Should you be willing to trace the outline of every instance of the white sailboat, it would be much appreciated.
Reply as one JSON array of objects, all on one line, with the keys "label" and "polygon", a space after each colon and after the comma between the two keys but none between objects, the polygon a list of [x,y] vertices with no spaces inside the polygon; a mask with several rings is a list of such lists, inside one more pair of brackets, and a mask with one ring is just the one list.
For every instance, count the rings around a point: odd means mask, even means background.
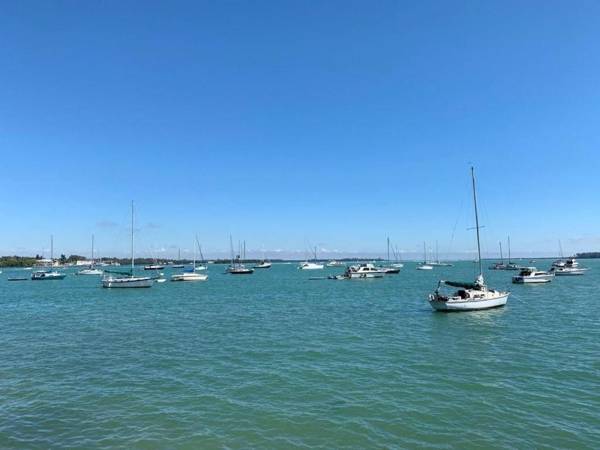
[{"label": "white sailboat", "polygon": [[[207,274],[200,273],[196,273],[196,251],[194,246],[193,261],[192,266],[190,270],[182,273],[171,275],[171,281],[205,281],[209,278]],[[197,235],[196,237],[196,241],[194,245],[198,242]]]},{"label": "white sailboat", "polygon": [[417,266],[417,270],[431,270],[434,268],[433,267],[429,262],[428,264],[427,257],[426,244],[427,243],[423,242],[424,256],[424,262]]},{"label": "white sailboat", "polygon": [[179,247],[178,252],[177,264],[174,264],[173,263],[172,268],[184,268],[184,264],[180,264],[181,258],[181,250]]},{"label": "white sailboat", "polygon": [[441,262],[439,259],[438,245],[438,241],[436,239],[436,257],[434,262],[427,263],[430,265],[434,267],[452,267],[452,265],[451,263]]},{"label": "white sailboat", "polygon": [[253,266],[253,268],[258,269],[268,269],[272,267],[272,263],[266,259],[266,255],[264,249],[263,250],[263,259]]},{"label": "white sailboat", "polygon": [[[148,288],[153,286],[154,280],[150,277],[135,276],[134,271],[134,204],[132,200],[131,205],[131,267],[129,273],[125,272],[111,273],[103,278],[102,285],[105,288]],[[113,276],[115,275],[121,275],[119,276]]]},{"label": "white sailboat", "polygon": [[31,279],[36,281],[43,280],[61,280],[65,278],[67,274],[53,270],[47,269],[50,267],[61,267],[58,263],[54,261],[53,256],[53,234],[50,237],[51,244],[50,255],[50,260],[42,260],[40,265],[36,264],[37,267],[46,267],[46,269],[36,270],[32,272]]},{"label": "white sailboat", "polygon": [[314,249],[313,254],[314,252],[314,257],[313,261],[308,261],[308,259],[304,262],[301,263],[298,268],[302,270],[319,270],[324,268],[323,264],[318,262],[317,257],[317,248],[315,245]]},{"label": "white sailboat", "polygon": [[205,263],[204,257],[202,252],[202,248],[199,242],[197,235],[196,234],[195,240],[199,251],[200,257],[200,261],[201,261],[200,265],[196,265],[194,269],[194,271],[206,271],[208,267]]},{"label": "white sailboat", "polygon": [[[437,288],[434,293],[429,295],[429,302],[432,308],[437,311],[470,311],[486,309],[504,306],[507,302],[510,293],[508,292],[494,290],[487,287],[484,280],[481,259],[480,236],[480,228],[478,218],[477,202],[474,169],[471,168],[474,207],[478,253],[479,274],[473,283],[457,282],[440,280]],[[452,294],[445,295],[441,292],[442,285],[450,286],[460,288]]]},{"label": "white sailboat", "polygon": [[92,233],[91,261],[91,265],[87,268],[80,270],[75,274],[77,275],[102,275],[103,271],[97,268],[95,264],[94,255],[94,236]]}]

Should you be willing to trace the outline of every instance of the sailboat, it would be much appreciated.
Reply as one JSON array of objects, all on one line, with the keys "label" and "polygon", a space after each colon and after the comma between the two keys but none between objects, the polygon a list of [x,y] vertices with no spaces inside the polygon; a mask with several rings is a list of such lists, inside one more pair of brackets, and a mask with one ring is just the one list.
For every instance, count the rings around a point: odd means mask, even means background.
[{"label": "sailboat", "polygon": [[511,253],[510,236],[508,236],[508,262],[506,265],[505,270],[521,270],[520,266],[516,264],[511,262]]},{"label": "sailboat", "polygon": [[501,258],[501,262],[497,262],[490,266],[489,269],[492,270],[506,270],[506,265],[504,262],[502,248],[502,243],[503,242],[499,241],[500,254]]},{"label": "sailboat", "polygon": [[201,264],[196,266],[195,265],[194,271],[203,271],[207,270],[207,266],[204,261],[204,257],[202,252],[202,248],[200,244],[199,243],[197,235],[196,234],[195,241],[196,239],[196,244],[198,248],[201,260]]},{"label": "sailboat", "polygon": [[430,265],[434,267],[452,267],[452,263],[440,262],[439,257],[438,246],[438,242],[436,239],[436,258],[434,262],[427,263]]},{"label": "sailboat", "polygon": [[179,247],[178,252],[177,264],[173,264],[172,267],[173,268],[184,268],[184,265],[182,264],[180,264],[181,258],[181,250]]},{"label": "sailboat", "polygon": [[395,262],[390,266],[398,268],[403,268],[404,266],[404,264],[400,262],[400,252],[396,245],[392,247],[392,253],[393,251]]},{"label": "sailboat", "polygon": [[[429,295],[429,302],[432,308],[437,311],[469,311],[480,310],[504,306],[507,302],[510,293],[506,292],[489,289],[485,283],[482,269],[480,239],[480,226],[479,226],[474,168],[472,167],[471,172],[476,230],[477,241],[479,274],[474,282],[470,283],[466,282],[457,282],[440,280],[437,288],[434,293]],[[443,285],[459,288],[456,292],[446,295],[440,291]]]},{"label": "sailboat", "polygon": [[253,268],[258,269],[268,269],[272,267],[272,263],[266,259],[264,248],[263,251],[263,259],[253,266]]},{"label": "sailboat", "polygon": [[[171,275],[171,281],[205,281],[209,278],[207,274],[196,273],[196,251],[194,246],[193,261],[192,266],[189,270],[182,273]],[[197,243],[197,235],[196,237],[196,241],[194,245]]]},{"label": "sailboat", "polygon": [[306,261],[301,263],[298,268],[302,270],[316,270],[323,269],[324,265],[318,262],[317,259],[317,248],[315,245],[313,253],[314,254],[314,258],[312,262],[307,259]]},{"label": "sailboat", "polygon": [[432,270],[433,268],[433,266],[427,262],[427,257],[426,244],[427,243],[423,242],[424,256],[424,262],[417,266],[417,270]]},{"label": "sailboat", "polygon": [[231,262],[231,263],[226,272],[230,274],[237,275],[252,274],[255,270],[251,268],[246,268],[244,264],[242,264],[241,259],[241,255],[245,258],[245,241],[244,244],[244,249],[243,254],[241,249],[234,259],[234,255],[233,244],[231,234],[230,237]]},{"label": "sailboat", "polygon": [[[112,272],[106,271],[110,274],[102,279],[102,286],[106,288],[148,288],[153,286],[154,280],[150,277],[135,276],[134,271],[134,204],[132,200],[131,205],[131,265],[130,272]],[[113,276],[115,275],[121,275],[119,276]]]},{"label": "sailboat", "polygon": [[[36,281],[43,280],[61,280],[66,277],[66,273],[61,273],[55,270],[42,269],[32,272],[31,279]],[[53,255],[53,234],[50,238],[51,244],[51,254],[49,262],[44,260],[42,267],[59,267],[59,264],[54,262]]]},{"label": "sailboat", "polygon": [[95,264],[94,255],[94,236],[92,233],[91,261],[91,265],[87,268],[80,270],[75,274],[78,275],[102,275],[103,271],[97,268],[96,268]]},{"label": "sailboat", "polygon": [[387,264],[386,266],[381,268],[385,274],[397,274],[400,272],[400,268],[398,267],[393,266],[390,261],[390,240],[388,236],[387,239]]}]

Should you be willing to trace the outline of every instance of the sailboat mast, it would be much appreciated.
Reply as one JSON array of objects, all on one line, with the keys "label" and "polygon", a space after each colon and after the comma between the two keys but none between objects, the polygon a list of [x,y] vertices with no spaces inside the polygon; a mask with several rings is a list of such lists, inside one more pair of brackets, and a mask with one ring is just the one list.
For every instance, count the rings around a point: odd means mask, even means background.
[{"label": "sailboat mast", "polygon": [[[193,270],[195,273],[196,263],[196,246],[194,242],[193,249],[194,247],[193,254]],[[196,236],[196,240],[197,242],[197,238]]]},{"label": "sailboat mast", "polygon": [[436,263],[439,263],[439,257],[438,246],[438,242],[436,239]]},{"label": "sailboat mast", "polygon": [[387,238],[387,262],[389,265],[390,261],[390,241],[388,236]]},{"label": "sailboat mast", "polygon": [[132,199],[131,204],[131,269],[132,275],[133,277],[134,265],[134,203]]},{"label": "sailboat mast", "polygon": [[234,253],[233,246],[232,237],[230,234],[230,244],[231,260],[231,264],[233,267],[234,261]]},{"label": "sailboat mast", "polygon": [[504,263],[503,256],[502,248],[502,244],[500,240],[499,242],[500,250],[501,260],[502,264]]},{"label": "sailboat mast", "polygon": [[473,196],[474,202],[474,208],[476,224],[477,245],[478,251],[478,255],[479,275],[482,276],[482,264],[481,259],[480,238],[480,234],[478,216],[477,200],[476,193],[476,185],[474,173],[474,169],[475,168],[471,167],[472,177]]},{"label": "sailboat mast", "polygon": [[427,262],[427,256],[426,247],[426,243],[424,240],[423,244],[424,254],[424,264],[428,263]]}]

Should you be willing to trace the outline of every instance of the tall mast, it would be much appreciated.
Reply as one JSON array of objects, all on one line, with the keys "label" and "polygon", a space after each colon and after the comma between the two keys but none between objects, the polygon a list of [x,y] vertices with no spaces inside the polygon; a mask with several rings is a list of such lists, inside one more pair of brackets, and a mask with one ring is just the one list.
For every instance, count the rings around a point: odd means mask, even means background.
[{"label": "tall mast", "polygon": [[436,262],[439,263],[439,259],[438,246],[438,242],[436,239]]},{"label": "tall mast", "polygon": [[502,245],[501,241],[499,241],[500,251],[501,259],[501,261],[502,265],[504,260],[503,259]]},{"label": "tall mast", "polygon": [[232,267],[234,263],[234,254],[232,238],[231,233],[230,236],[230,243],[231,261],[231,262]]},{"label": "tall mast", "polygon": [[[193,248],[194,248],[193,253],[193,270],[195,273],[196,261],[196,243],[194,243]],[[197,235],[196,237],[196,242],[197,240]]]},{"label": "tall mast", "polygon": [[180,247],[178,250],[178,262],[181,260]]},{"label": "tall mast", "polygon": [[426,247],[426,243],[424,240],[423,244],[424,254],[424,264],[428,263],[427,262],[427,256]]},{"label": "tall mast", "polygon": [[564,258],[563,253],[562,245],[560,240],[559,239],[559,244],[560,258],[562,259]]},{"label": "tall mast", "polygon": [[387,240],[387,259],[388,265],[390,262],[390,240],[388,235]]},{"label": "tall mast", "polygon": [[471,167],[472,177],[473,196],[474,202],[474,208],[476,224],[477,245],[478,251],[478,258],[479,272],[479,276],[482,277],[482,266],[481,257],[480,240],[480,236],[478,216],[477,202],[476,191],[476,185],[474,173],[474,169],[475,168]]},{"label": "tall mast", "polygon": [[132,275],[133,277],[134,265],[134,203],[132,199],[131,204],[131,269]]}]

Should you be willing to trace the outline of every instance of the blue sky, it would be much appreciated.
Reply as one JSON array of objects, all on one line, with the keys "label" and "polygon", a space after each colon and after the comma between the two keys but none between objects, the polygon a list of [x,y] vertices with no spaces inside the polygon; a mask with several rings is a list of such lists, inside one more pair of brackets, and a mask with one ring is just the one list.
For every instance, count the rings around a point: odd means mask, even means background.
[{"label": "blue sky", "polygon": [[139,254],[176,253],[176,248],[190,249],[196,232],[209,255],[228,251],[228,236],[246,240],[251,250],[264,248],[285,256],[317,244],[323,253],[384,252],[387,234],[404,251],[420,254],[424,239],[432,248],[437,238],[442,253],[469,254],[474,247],[468,173],[471,162],[477,167],[485,252],[496,252],[498,240],[511,235],[514,254],[556,254],[560,238],[566,251],[600,250],[598,195],[600,191],[600,100],[599,3],[590,1],[414,2],[368,1],[78,2],[21,2],[3,2],[0,18],[0,163],[1,194],[0,254],[36,254],[49,247],[49,235],[54,233],[56,253],[87,253],[92,232],[100,254],[126,254],[129,200],[136,201]]}]

